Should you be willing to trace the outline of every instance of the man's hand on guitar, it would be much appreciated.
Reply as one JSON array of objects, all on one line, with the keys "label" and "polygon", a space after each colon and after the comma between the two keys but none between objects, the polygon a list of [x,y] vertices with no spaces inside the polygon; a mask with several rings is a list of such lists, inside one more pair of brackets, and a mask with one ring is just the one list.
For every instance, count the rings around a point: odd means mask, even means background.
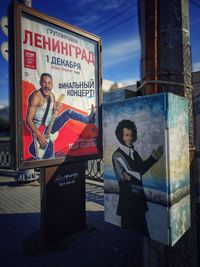
[{"label": "man's hand on guitar", "polygon": [[41,148],[46,148],[47,144],[48,146],[48,142],[45,137],[45,136],[41,134],[42,135],[38,135],[37,138],[37,139],[39,143]]},{"label": "man's hand on guitar", "polygon": [[61,109],[62,103],[57,101],[55,105],[55,110],[59,111],[57,110]]},{"label": "man's hand on guitar", "polygon": [[60,108],[61,109],[63,98],[64,100],[65,94],[61,94],[61,95],[57,101],[55,101],[55,106],[54,107],[56,111],[57,109],[57,112]]}]

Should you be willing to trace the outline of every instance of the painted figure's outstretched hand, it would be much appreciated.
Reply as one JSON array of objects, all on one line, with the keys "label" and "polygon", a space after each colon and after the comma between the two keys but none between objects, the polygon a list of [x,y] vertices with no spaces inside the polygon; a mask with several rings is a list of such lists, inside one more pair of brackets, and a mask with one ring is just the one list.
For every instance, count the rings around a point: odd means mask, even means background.
[{"label": "painted figure's outstretched hand", "polygon": [[153,149],[152,154],[153,158],[157,160],[159,160],[161,157],[163,153],[163,146],[160,145],[160,147],[159,145],[157,149]]},{"label": "painted figure's outstretched hand", "polygon": [[130,181],[131,180],[131,176],[124,171],[123,174],[124,181],[125,180]]}]

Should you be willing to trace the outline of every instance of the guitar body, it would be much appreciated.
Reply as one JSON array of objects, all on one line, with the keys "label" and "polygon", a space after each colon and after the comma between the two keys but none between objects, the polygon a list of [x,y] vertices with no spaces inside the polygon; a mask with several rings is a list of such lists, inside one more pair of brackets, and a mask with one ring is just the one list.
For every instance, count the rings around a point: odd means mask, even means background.
[{"label": "guitar body", "polygon": [[[33,140],[29,147],[29,151],[34,158],[41,159],[48,159],[53,157],[54,155],[54,142],[58,135],[58,132],[53,133],[55,134],[50,134],[46,139],[48,143],[45,147],[41,147],[40,144],[35,136],[33,136]],[[45,129],[42,125],[39,129],[40,132],[45,135]]]}]

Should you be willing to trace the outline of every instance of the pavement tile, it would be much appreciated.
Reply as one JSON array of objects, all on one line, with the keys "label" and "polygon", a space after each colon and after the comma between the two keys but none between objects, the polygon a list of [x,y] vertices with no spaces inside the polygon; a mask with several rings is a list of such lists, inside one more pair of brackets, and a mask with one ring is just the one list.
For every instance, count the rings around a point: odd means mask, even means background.
[{"label": "pavement tile", "polygon": [[5,178],[1,180],[0,176],[0,267],[38,267],[42,266],[49,267],[137,267],[143,267],[142,258],[142,241],[140,237],[134,233],[130,232],[108,223],[104,222],[103,187],[98,185],[86,183],[86,216],[87,230],[77,234],[72,238],[64,240],[66,246],[60,247],[50,248],[46,247],[38,251],[37,255],[30,255],[24,248],[24,244],[33,237],[39,234],[40,226],[40,185],[35,183],[28,183],[25,185],[17,185],[16,182]]}]

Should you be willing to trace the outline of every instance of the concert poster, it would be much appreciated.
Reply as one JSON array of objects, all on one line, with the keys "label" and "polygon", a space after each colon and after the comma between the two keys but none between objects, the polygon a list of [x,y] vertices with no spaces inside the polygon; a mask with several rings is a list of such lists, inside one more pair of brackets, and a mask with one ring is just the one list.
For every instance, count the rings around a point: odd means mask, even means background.
[{"label": "concert poster", "polygon": [[15,38],[16,43],[15,48],[16,58],[15,65],[21,75],[21,79],[15,78],[15,93],[18,100],[15,109],[21,112],[17,112],[17,120],[20,124],[16,123],[16,136],[17,166],[21,168],[51,166],[67,161],[74,161],[88,159],[98,158],[101,153],[101,140],[100,135],[101,115],[99,111],[99,107],[101,103],[100,95],[101,79],[101,41],[99,37],[86,32],[27,7],[17,4],[15,5]]}]

